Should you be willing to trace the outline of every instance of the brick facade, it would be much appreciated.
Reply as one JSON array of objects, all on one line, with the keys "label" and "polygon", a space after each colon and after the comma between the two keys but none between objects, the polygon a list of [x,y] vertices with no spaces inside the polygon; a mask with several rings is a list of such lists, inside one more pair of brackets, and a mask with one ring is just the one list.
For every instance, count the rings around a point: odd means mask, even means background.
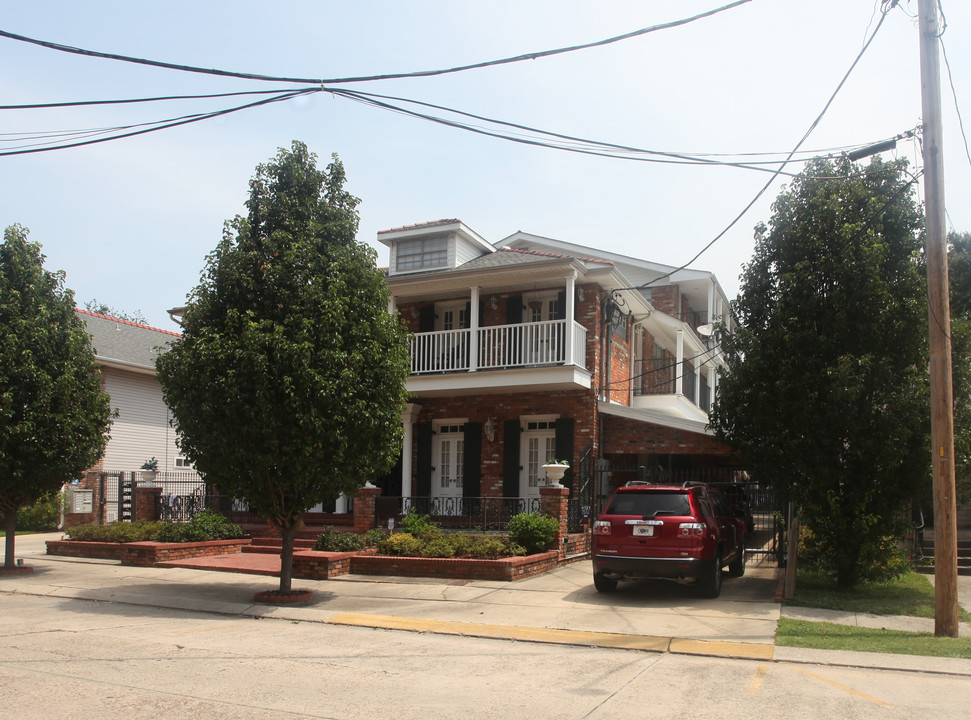
[{"label": "brick facade", "polygon": [[632,455],[637,456],[655,454],[699,455],[731,456],[731,449],[711,436],[679,429],[612,416],[603,416],[604,434],[603,454],[608,455]]}]

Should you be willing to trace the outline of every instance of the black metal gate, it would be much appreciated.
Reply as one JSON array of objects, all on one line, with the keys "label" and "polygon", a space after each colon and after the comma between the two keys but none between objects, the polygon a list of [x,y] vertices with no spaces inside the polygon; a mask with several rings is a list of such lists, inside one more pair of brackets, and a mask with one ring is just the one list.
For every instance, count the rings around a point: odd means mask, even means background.
[{"label": "black metal gate", "polygon": [[132,522],[135,517],[135,473],[119,472],[106,472],[101,474],[101,482],[103,490],[101,497],[101,511],[100,515],[104,522],[121,521]]}]

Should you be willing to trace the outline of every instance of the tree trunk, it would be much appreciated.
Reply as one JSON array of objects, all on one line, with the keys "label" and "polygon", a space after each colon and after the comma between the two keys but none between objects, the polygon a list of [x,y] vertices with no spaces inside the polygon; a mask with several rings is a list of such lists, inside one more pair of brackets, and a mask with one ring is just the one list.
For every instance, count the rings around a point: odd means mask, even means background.
[{"label": "tree trunk", "polygon": [[289,593],[291,589],[293,558],[294,540],[298,525],[296,523],[285,528],[280,528],[282,540],[280,582],[280,593]]},{"label": "tree trunk", "polygon": [[5,555],[4,568],[15,568],[15,538],[16,516],[17,516],[16,509],[7,512],[5,519],[5,531],[6,535],[5,544]]}]

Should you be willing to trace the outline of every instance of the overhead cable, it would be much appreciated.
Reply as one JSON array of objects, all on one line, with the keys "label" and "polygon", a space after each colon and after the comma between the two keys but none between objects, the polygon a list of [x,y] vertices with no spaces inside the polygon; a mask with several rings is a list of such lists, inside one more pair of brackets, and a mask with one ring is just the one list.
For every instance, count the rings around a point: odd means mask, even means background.
[{"label": "overhead cable", "polygon": [[119,61],[185,72],[253,80],[321,85],[436,76],[531,60],[603,46],[655,32],[681,26],[735,8],[752,0],[737,0],[724,6],[689,17],[644,28],[606,39],[578,45],[530,53],[494,60],[481,62],[445,69],[340,78],[313,78],[273,76],[200,67],[90,50],[32,38],[7,31],[0,30],[0,36],[63,52],[85,56]]}]

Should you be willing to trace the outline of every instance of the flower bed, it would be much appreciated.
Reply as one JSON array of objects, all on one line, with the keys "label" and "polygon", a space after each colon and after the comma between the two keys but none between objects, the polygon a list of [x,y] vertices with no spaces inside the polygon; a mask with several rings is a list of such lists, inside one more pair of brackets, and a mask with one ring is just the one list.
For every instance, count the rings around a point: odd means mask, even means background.
[{"label": "flower bed", "polygon": [[207,556],[238,553],[243,546],[251,543],[249,537],[244,539],[222,540],[182,543],[168,543],[153,541],[143,541],[123,543],[64,540],[47,541],[47,555],[119,560],[123,565],[142,566],[151,566],[164,561]]},{"label": "flower bed", "polygon": [[559,565],[559,555],[556,550],[532,555],[492,559],[407,557],[382,555],[356,555],[350,558],[350,571],[355,574],[380,575],[509,581],[517,580],[548,572]]}]

